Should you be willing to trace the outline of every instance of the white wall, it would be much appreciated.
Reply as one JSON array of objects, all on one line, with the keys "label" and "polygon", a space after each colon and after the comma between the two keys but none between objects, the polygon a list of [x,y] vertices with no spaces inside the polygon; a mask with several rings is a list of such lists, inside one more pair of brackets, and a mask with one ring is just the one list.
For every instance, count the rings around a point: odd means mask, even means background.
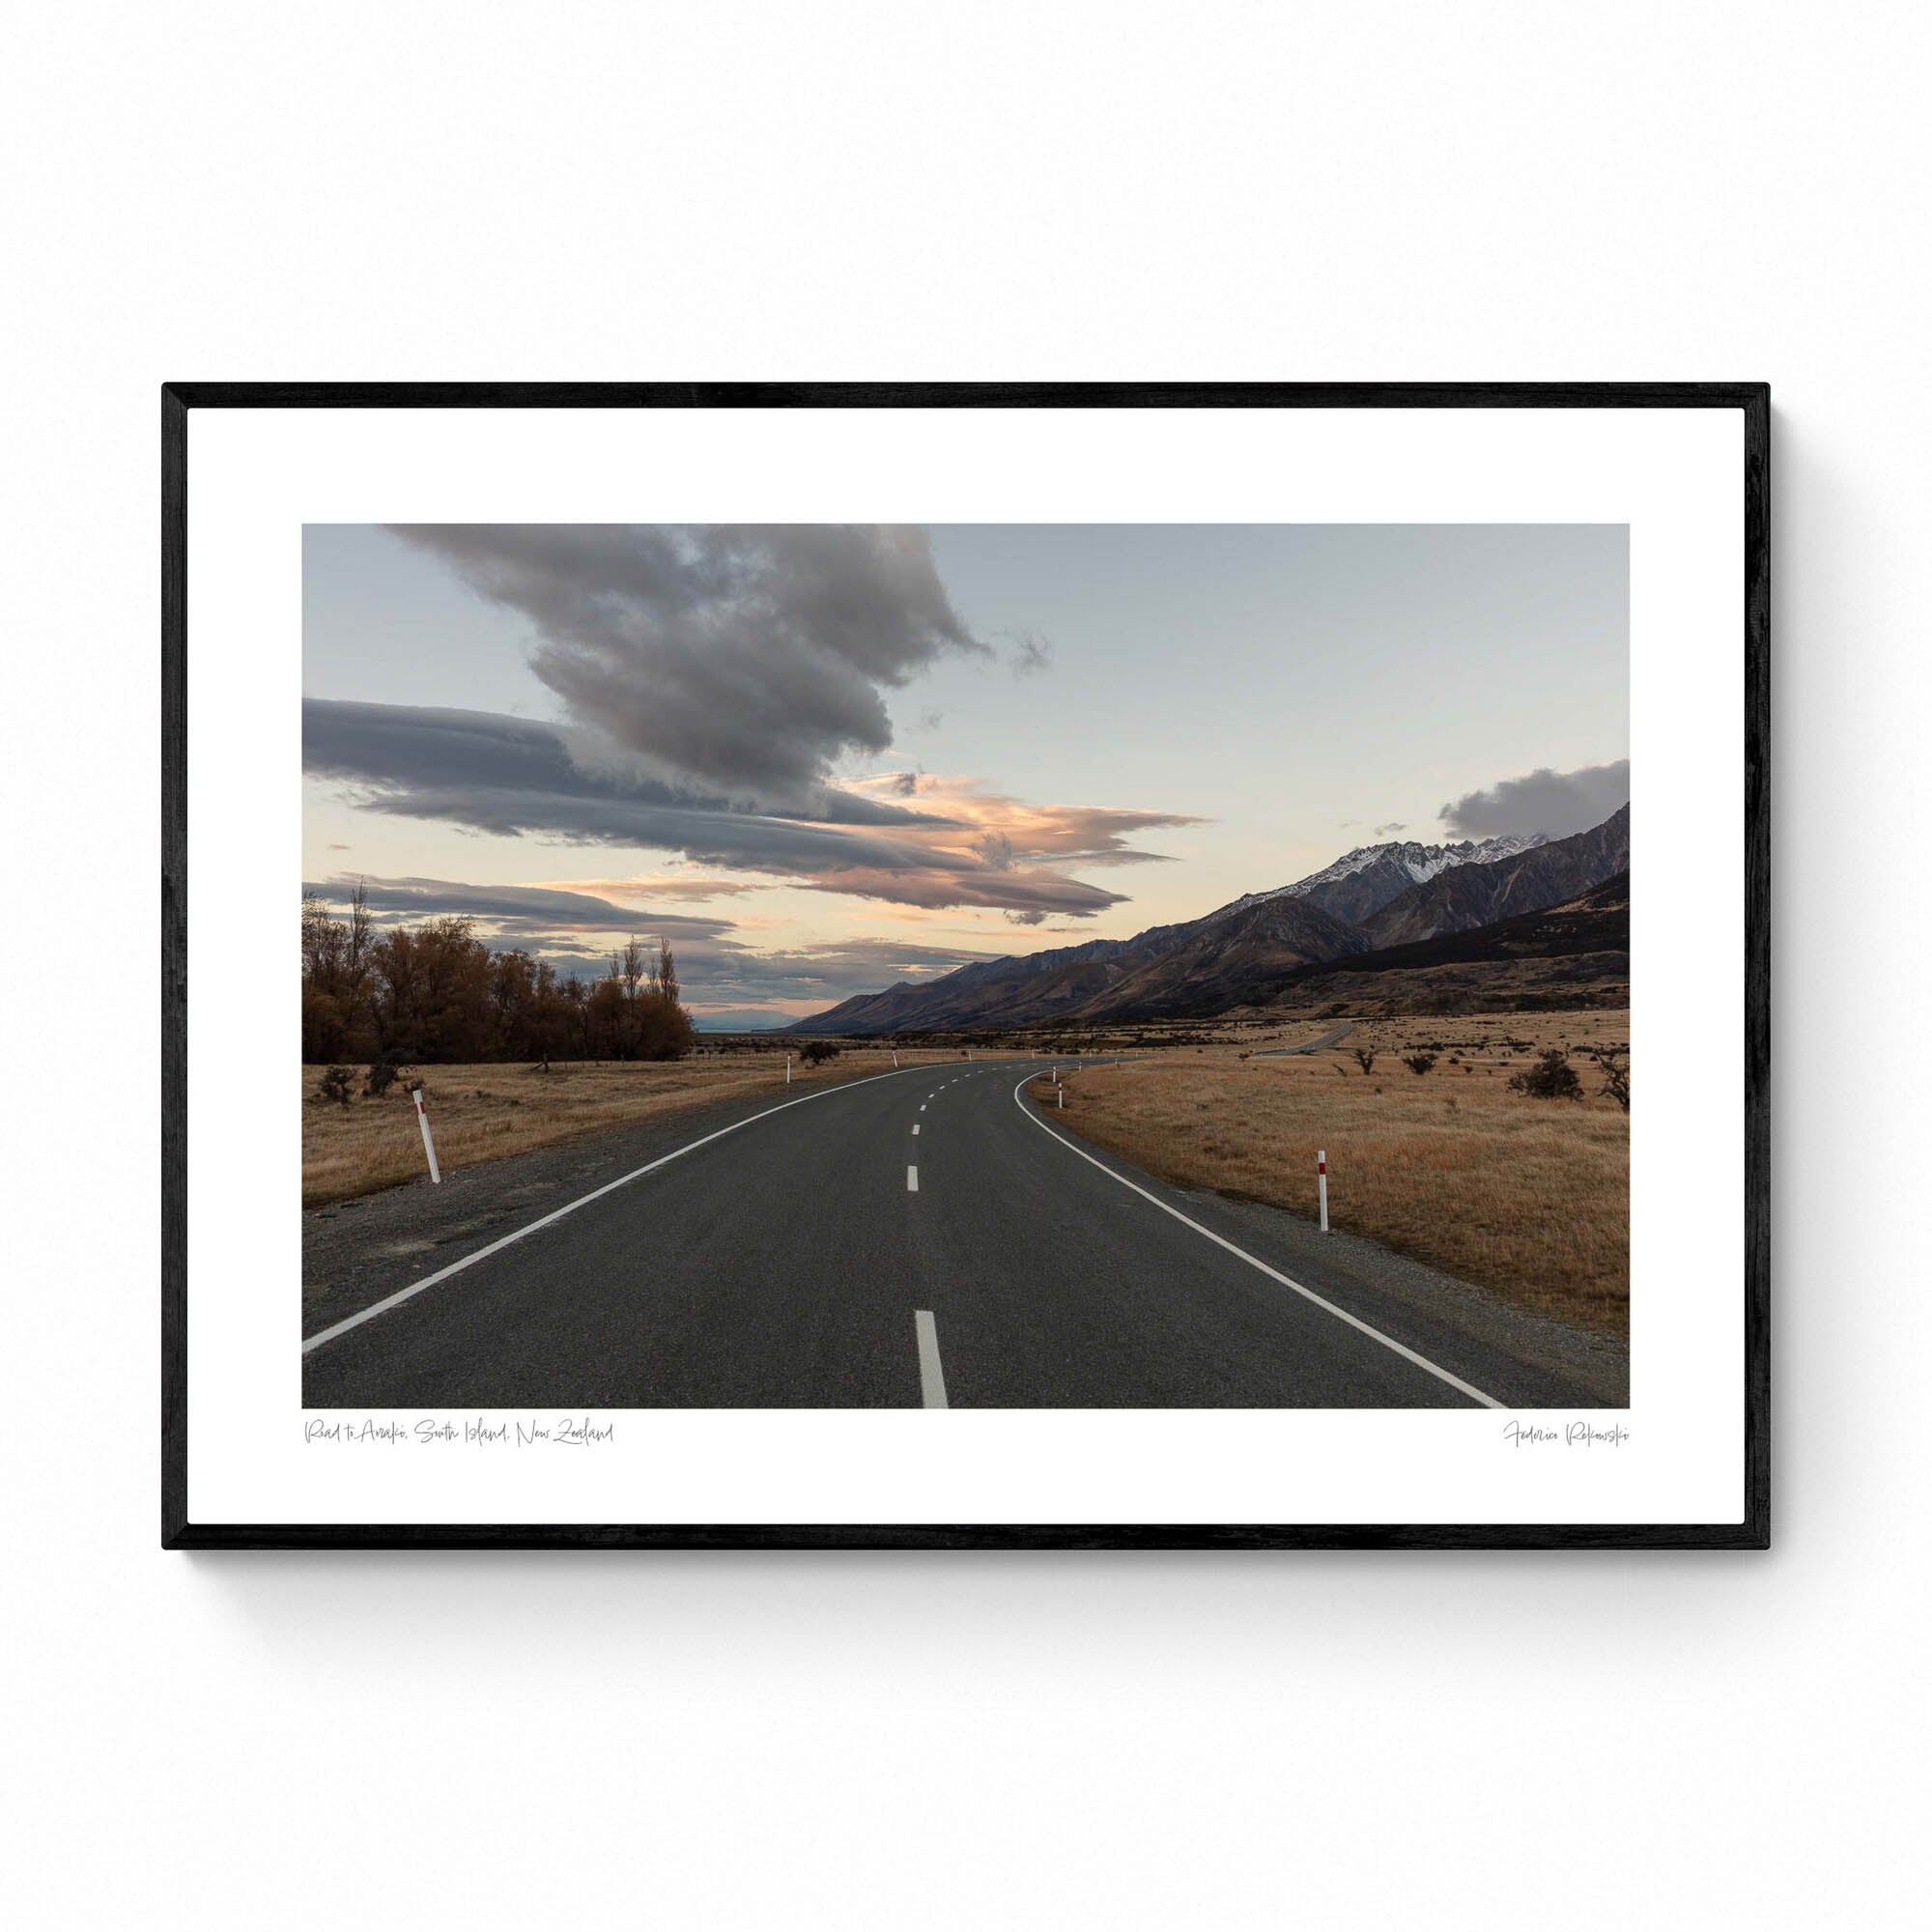
[{"label": "white wall", "polygon": [[[1927,346],[1925,14],[1908,6],[458,7],[74,4],[14,18],[0,77],[8,385],[0,522],[6,529],[8,973],[49,1027],[12,1026],[0,1084],[10,1218],[4,1336],[6,1823],[22,1833],[7,1884],[18,1923],[61,1926],[1112,1924],[1891,1924],[1907,1917],[1906,1852],[1922,1831],[1928,1584],[1918,1406],[1928,1353],[1921,1111],[1908,1094],[1922,1042]],[[1770,378],[1776,395],[1778,940],[1777,1548],[1769,1557],[186,1558],[156,1548],[156,415],[162,379],[686,376]],[[100,988],[97,1013],[41,987],[42,972]],[[219,935],[196,933],[197,975],[219,974]]]}]

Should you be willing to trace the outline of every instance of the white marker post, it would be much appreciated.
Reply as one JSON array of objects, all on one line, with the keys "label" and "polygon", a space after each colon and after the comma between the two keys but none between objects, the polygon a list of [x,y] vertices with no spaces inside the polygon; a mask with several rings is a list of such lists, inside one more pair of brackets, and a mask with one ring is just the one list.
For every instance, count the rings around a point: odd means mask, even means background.
[{"label": "white marker post", "polygon": [[898,1071],[898,1058],[895,1050],[893,1050],[892,1057],[894,1069]]},{"label": "white marker post", "polygon": [[1064,1110],[1065,1102],[1065,1091],[1064,1086],[1057,1088],[1058,1095],[1058,1105],[1060,1110]]},{"label": "white marker post", "polygon": [[1320,1204],[1320,1229],[1324,1235],[1329,1233],[1327,1195],[1328,1191],[1325,1153],[1324,1150],[1318,1152],[1319,1200]]},{"label": "white marker post", "polygon": [[785,1062],[785,1084],[791,1084],[792,1074],[792,1056],[788,1051]]},{"label": "white marker post", "polygon": [[427,1118],[423,1088],[419,1084],[412,1092],[433,1184],[440,1184],[440,1171],[430,1127]]}]

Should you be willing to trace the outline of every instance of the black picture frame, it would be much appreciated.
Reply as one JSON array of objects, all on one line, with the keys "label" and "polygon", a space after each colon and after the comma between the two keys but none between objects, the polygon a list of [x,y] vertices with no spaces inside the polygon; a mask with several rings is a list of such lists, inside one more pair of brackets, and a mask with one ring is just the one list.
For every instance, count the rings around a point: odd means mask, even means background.
[{"label": "black picture frame", "polygon": [[[1135,1548],[1155,1549],[1438,1548],[1768,1548],[1770,1517],[1770,396],[1767,383],[1308,384],[1070,383],[170,383],[161,388],[162,848],[161,886],[161,1541],[164,1548]],[[194,411],[285,409],[1738,409],[1744,423],[1745,866],[1745,1116],[1744,1490],[1739,1521],[1714,1524],[754,1525],[542,1524],[203,1524],[188,1518],[187,1037],[187,592],[188,418]]]}]

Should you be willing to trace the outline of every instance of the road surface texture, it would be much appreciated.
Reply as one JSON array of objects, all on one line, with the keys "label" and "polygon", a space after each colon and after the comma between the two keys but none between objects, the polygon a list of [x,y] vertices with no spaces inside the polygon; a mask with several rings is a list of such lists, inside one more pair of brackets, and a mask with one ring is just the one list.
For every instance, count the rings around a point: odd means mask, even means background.
[{"label": "road surface texture", "polygon": [[1594,1406],[1623,1403],[1623,1363],[1606,1346],[1504,1308],[1480,1292],[1347,1235],[1324,1237],[1296,1217],[1167,1186],[1083,1144],[1023,1092],[1044,1061],[923,1065],[781,1101],[740,1103],[587,1144],[476,1168],[349,1208],[304,1214],[303,1404],[310,1408],[757,1406]]},{"label": "road surface texture", "polygon": [[1333,1045],[1352,1031],[1353,1022],[1344,1022],[1318,1038],[1293,1046],[1255,1052],[1253,1058],[1291,1057],[1308,1054]]}]

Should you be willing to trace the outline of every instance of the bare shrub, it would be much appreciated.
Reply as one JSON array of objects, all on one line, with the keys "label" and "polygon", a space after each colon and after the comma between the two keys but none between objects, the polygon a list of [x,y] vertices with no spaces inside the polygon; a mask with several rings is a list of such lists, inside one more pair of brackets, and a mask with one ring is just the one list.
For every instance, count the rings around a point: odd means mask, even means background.
[{"label": "bare shrub", "polygon": [[1415,1076],[1426,1075],[1436,1063],[1436,1055],[1426,1050],[1405,1056],[1405,1063]]},{"label": "bare shrub", "polygon": [[349,1066],[331,1065],[325,1070],[318,1087],[316,1098],[347,1106],[352,1100],[353,1070]]},{"label": "bare shrub", "polygon": [[1628,1060],[1623,1054],[1612,1051],[1599,1051],[1592,1056],[1604,1076],[1603,1094],[1611,1098],[1627,1113],[1630,1107],[1630,1075]]},{"label": "bare shrub", "polygon": [[1353,1050],[1353,1056],[1365,1077],[1371,1075],[1377,1055],[1372,1049],[1358,1047]]},{"label": "bare shrub", "polygon": [[800,1049],[800,1057],[806,1065],[815,1066],[838,1055],[842,1049],[831,1040],[813,1039],[806,1042]]},{"label": "bare shrub", "polygon": [[404,1073],[404,1069],[384,1059],[369,1065],[362,1090],[365,1096],[378,1097],[387,1093]]},{"label": "bare shrub", "polygon": [[1552,1047],[1541,1053],[1531,1065],[1512,1075],[1507,1083],[1510,1089],[1531,1097],[1579,1100],[1583,1097],[1580,1079],[1569,1061],[1567,1052],[1562,1047]]}]

